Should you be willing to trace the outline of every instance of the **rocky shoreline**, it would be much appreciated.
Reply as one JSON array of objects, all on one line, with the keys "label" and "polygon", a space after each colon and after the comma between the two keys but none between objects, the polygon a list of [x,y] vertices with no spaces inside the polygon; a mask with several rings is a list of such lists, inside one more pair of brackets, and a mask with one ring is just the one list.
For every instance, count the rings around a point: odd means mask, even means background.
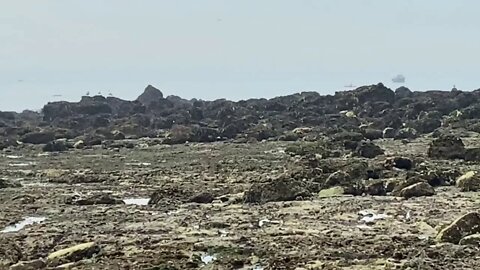
[{"label": "rocky shoreline", "polygon": [[379,84],[324,96],[311,92],[270,99],[255,99],[235,102],[224,100],[211,101],[187,100],[172,96],[165,98],[159,90],[150,85],[136,101],[126,101],[111,97],[84,97],[78,103],[58,102],[46,104],[42,112],[0,113],[1,148],[0,171],[0,269],[332,269],[479,269],[480,243],[480,176],[479,91],[465,92],[459,90],[414,92],[402,87],[394,91]]}]

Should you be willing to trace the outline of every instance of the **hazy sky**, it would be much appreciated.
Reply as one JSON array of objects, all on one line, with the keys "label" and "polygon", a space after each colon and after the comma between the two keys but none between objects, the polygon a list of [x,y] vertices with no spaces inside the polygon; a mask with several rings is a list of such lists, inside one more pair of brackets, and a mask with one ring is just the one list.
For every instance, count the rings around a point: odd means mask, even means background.
[{"label": "hazy sky", "polygon": [[391,84],[391,78],[400,73],[405,75],[409,87],[414,90],[433,89],[450,89],[454,83],[460,89],[471,90],[480,88],[480,21],[478,17],[480,1],[476,0],[242,0],[143,0],[139,1],[125,0],[0,0],[0,110],[38,109],[56,94],[63,94],[63,99],[78,100],[86,91],[108,93],[127,99],[135,99],[147,84],[153,84],[167,94],[208,99],[222,98],[239,99],[251,97],[269,97],[307,90],[315,90],[321,93],[332,93],[351,83],[355,85],[383,82],[394,88],[400,85]]}]

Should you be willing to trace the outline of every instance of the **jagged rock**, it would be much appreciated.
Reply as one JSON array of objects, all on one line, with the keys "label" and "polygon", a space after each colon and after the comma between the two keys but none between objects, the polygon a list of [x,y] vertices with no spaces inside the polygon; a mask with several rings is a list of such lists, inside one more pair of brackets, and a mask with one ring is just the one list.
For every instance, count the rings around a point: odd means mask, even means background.
[{"label": "jagged rock", "polygon": [[428,151],[428,156],[433,159],[461,159],[465,158],[465,148],[463,142],[460,138],[450,135],[444,135],[434,140],[430,145]]},{"label": "jagged rock", "polygon": [[394,128],[388,127],[383,130],[383,138],[395,138],[396,132],[396,130]]},{"label": "jagged rock", "polygon": [[362,157],[369,158],[374,158],[380,155],[383,155],[384,153],[383,149],[382,149],[378,146],[370,142],[364,142],[357,146],[356,150],[355,151],[357,155]]},{"label": "jagged rock", "polygon": [[402,169],[406,170],[410,170],[412,169],[414,164],[412,160],[408,158],[402,157],[396,157],[394,158],[390,158],[386,159],[385,164],[385,168],[389,169],[394,168]]},{"label": "jagged rock", "polygon": [[435,191],[433,187],[428,184],[429,183],[420,182],[404,188],[400,191],[399,196],[406,198],[418,197],[425,196],[431,196],[435,195]]},{"label": "jagged rock", "polygon": [[439,242],[449,242],[454,244],[458,244],[462,238],[467,236],[476,234],[480,233],[480,214],[477,212],[470,212],[457,219],[448,226],[441,230],[435,239]]},{"label": "jagged rock", "polygon": [[456,182],[456,186],[462,191],[464,192],[473,191],[479,191],[480,189],[480,174],[474,171],[470,171],[458,178]]},{"label": "jagged rock", "polygon": [[480,161],[480,148],[468,148],[470,149],[466,149],[465,156],[465,160],[468,161]]},{"label": "jagged rock", "polygon": [[157,102],[158,101],[164,97],[162,92],[158,89],[151,85],[148,85],[145,89],[143,93],[137,98],[137,102],[138,101],[143,104],[148,106],[149,105],[153,102]]},{"label": "jagged rock", "polygon": [[21,138],[21,142],[25,143],[36,144],[45,144],[55,140],[55,134],[52,132],[32,132],[26,134]]},{"label": "jagged rock", "polygon": [[286,175],[270,181],[266,183],[256,183],[251,186],[249,190],[245,193],[244,198],[244,203],[263,203],[281,201],[291,201],[295,200],[300,197],[310,197],[311,195],[307,184],[303,181],[293,179]]},{"label": "jagged rock", "polygon": [[400,179],[398,179],[394,181],[391,182],[394,182],[390,185],[394,186],[392,193],[395,196],[401,196],[400,193],[404,188],[411,186],[418,183],[426,183],[426,180],[424,179],[420,176],[416,176],[412,177],[408,177],[405,179],[398,180]]},{"label": "jagged rock", "polygon": [[476,233],[478,234],[469,235],[464,237],[460,240],[459,245],[466,245],[471,246],[480,247],[480,233]]},{"label": "jagged rock", "polygon": [[96,254],[100,252],[100,247],[94,242],[88,242],[71,247],[59,250],[48,255],[47,260],[48,265],[54,266],[70,262],[75,262],[81,260],[85,258],[89,258]]},{"label": "jagged rock", "polygon": [[212,203],[214,201],[215,197],[210,193],[206,192],[202,192],[202,193],[196,195],[189,200],[191,202],[197,203],[204,204]]}]

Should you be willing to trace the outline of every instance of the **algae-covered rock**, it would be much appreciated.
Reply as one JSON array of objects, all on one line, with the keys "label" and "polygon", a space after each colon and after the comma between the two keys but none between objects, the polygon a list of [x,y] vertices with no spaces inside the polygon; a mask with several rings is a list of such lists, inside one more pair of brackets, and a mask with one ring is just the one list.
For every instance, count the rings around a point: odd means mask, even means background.
[{"label": "algae-covered rock", "polygon": [[48,255],[47,260],[49,265],[58,265],[64,263],[72,262],[81,260],[84,258],[88,258],[99,252],[100,248],[96,244],[95,242],[89,242],[67,248],[59,250]]},{"label": "algae-covered rock", "polygon": [[435,195],[435,191],[434,188],[427,183],[423,182],[419,182],[419,183],[414,184],[404,188],[399,192],[399,196],[406,198],[418,197],[425,196],[431,196]]},{"label": "algae-covered rock", "polygon": [[476,191],[480,190],[480,176],[477,172],[473,171],[469,171],[463,175],[458,178],[456,182],[456,185],[460,190],[464,192],[471,191]]},{"label": "algae-covered rock", "polygon": [[457,244],[459,243],[461,239],[467,236],[475,234],[480,233],[480,213],[476,212],[470,212],[457,219],[449,225],[439,232],[436,238],[438,242],[448,242],[452,243]]}]

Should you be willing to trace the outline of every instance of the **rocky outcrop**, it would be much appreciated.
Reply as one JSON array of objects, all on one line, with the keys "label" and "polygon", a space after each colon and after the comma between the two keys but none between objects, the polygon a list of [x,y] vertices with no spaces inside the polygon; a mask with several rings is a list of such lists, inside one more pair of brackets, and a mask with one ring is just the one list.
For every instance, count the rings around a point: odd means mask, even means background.
[{"label": "rocky outcrop", "polygon": [[153,103],[158,103],[162,98],[163,100],[163,93],[158,89],[151,85],[148,85],[145,89],[144,91],[137,99],[140,103],[146,106],[148,106],[152,104]]},{"label": "rocky outcrop", "polygon": [[[0,112],[0,133],[13,142],[23,139],[29,143],[44,144],[54,140],[50,137],[24,137],[33,132],[32,127],[47,127],[55,132],[55,139],[62,138],[73,139],[80,136],[87,146],[101,144],[97,141],[91,143],[84,137],[96,135],[98,128],[107,131],[103,136],[110,140],[108,133],[118,130],[128,138],[153,137],[165,138],[165,143],[204,142],[242,138],[248,141],[257,141],[279,139],[287,141],[309,139],[322,133],[332,137],[334,141],[342,142],[349,145],[354,151],[353,142],[365,140],[376,140],[381,138],[414,139],[423,134],[438,130],[440,126],[449,129],[465,126],[474,127],[468,123],[476,120],[478,106],[474,102],[480,99],[480,92],[446,92],[439,91],[413,92],[405,88],[399,88],[395,92],[381,84],[360,87],[354,90],[338,92],[334,95],[322,96],[314,92],[306,92],[269,99],[252,99],[235,102],[223,99],[212,101],[188,100],[175,96],[164,97],[161,91],[150,85],[144,91],[135,101],[128,101],[113,97],[93,96],[85,96],[78,102],[51,102],[44,106],[41,113],[29,112],[18,113]],[[291,131],[302,127],[309,127],[308,137]],[[172,134],[178,131],[177,127],[185,127],[190,130],[186,136]],[[3,145],[0,148],[8,147],[13,144]]]}]

